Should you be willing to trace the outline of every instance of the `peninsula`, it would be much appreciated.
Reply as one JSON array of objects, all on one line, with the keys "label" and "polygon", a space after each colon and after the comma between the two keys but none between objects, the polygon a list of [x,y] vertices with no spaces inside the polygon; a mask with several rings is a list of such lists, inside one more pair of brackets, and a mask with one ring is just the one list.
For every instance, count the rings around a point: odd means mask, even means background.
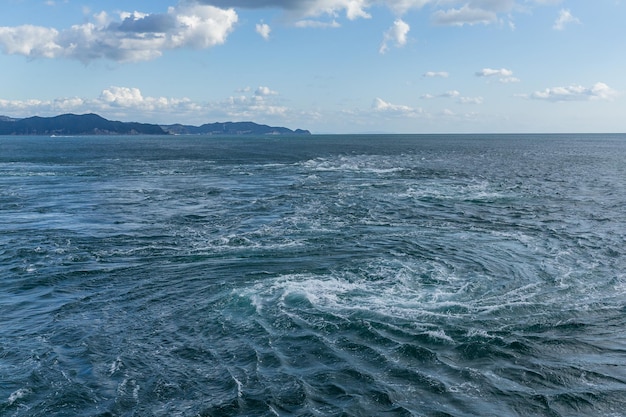
[{"label": "peninsula", "polygon": [[19,119],[0,115],[0,135],[145,135],[287,135],[309,135],[310,131],[299,129],[293,130],[283,127],[275,127],[248,122],[234,122],[212,123],[195,126],[178,124],[170,125],[162,125],[132,122],[110,121],[96,114],[91,113],[81,115],[67,114],[51,117],[31,117]]}]

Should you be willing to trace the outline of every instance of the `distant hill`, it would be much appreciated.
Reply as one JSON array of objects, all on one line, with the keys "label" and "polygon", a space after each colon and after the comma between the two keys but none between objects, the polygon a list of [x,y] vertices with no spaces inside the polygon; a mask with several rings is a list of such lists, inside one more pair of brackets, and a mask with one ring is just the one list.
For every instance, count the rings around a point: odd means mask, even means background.
[{"label": "distant hill", "polygon": [[248,134],[261,135],[280,135],[285,134],[290,135],[297,134],[310,135],[309,130],[296,129],[295,131],[284,127],[274,127],[266,125],[262,125],[251,122],[224,122],[222,123],[216,123],[204,124],[200,126],[183,125],[179,124],[169,125],[160,125],[167,132],[172,134],[213,135],[244,135]]},{"label": "distant hill", "polygon": [[36,116],[22,119],[12,119],[4,117],[0,117],[0,135],[104,135],[127,134],[167,134],[158,125],[129,122],[111,121],[94,114],[74,115],[76,114],[65,114],[53,117],[40,117]]},{"label": "distant hill", "polygon": [[250,134],[254,135],[311,134],[306,130],[298,129],[294,131],[283,127],[273,127],[265,125],[261,125],[251,122],[232,122],[205,124],[201,126],[194,126],[178,124],[161,126],[154,124],[131,122],[110,121],[96,114],[77,115],[73,114],[64,114],[59,116],[49,117],[33,117],[17,119],[4,116],[0,116],[0,135],[131,135],[136,134],[155,135],[177,134],[182,135],[195,134],[212,135],[216,134],[225,135],[243,135]]}]

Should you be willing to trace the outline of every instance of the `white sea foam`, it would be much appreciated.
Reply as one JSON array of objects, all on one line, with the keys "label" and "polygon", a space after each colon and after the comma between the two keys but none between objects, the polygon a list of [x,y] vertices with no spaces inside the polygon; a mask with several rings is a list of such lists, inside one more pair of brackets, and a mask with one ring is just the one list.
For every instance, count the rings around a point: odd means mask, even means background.
[{"label": "white sea foam", "polygon": [[[258,314],[275,314],[277,306],[285,310],[305,308],[300,304],[294,304],[299,297],[306,300],[311,307],[335,314],[346,315],[356,311],[360,312],[367,311],[385,316],[428,322],[449,319],[461,320],[488,319],[500,315],[502,311],[524,311],[527,315],[549,306],[551,298],[545,294],[541,282],[519,282],[523,285],[501,285],[493,287],[489,278],[474,275],[460,276],[448,267],[434,261],[424,262],[408,258],[403,261],[395,260],[376,259],[367,263],[358,271],[345,272],[336,271],[325,274],[289,274],[257,282],[247,289],[239,289],[237,293],[250,299]],[[431,336],[449,341],[448,336],[434,332]],[[583,303],[593,302],[588,300]]]},{"label": "white sea foam", "polygon": [[119,371],[123,367],[123,363],[120,357],[118,356],[113,363],[111,363],[109,370],[109,375],[112,375]]},{"label": "white sea foam", "polygon": [[8,405],[12,405],[17,401],[25,397],[31,393],[32,391],[26,388],[22,388],[17,390],[10,394],[8,398]]},{"label": "white sea foam", "polygon": [[321,172],[352,172],[376,174],[388,174],[403,171],[406,169],[400,160],[396,158],[392,159],[386,159],[378,157],[374,157],[367,155],[355,155],[350,157],[345,156],[329,159],[319,158],[306,161],[302,165],[309,170]]},{"label": "white sea foam", "polygon": [[490,339],[496,339],[496,336],[494,336],[490,334],[485,330],[483,329],[471,328],[467,330],[466,336],[469,338],[477,337],[481,338]]},{"label": "white sea foam", "polygon": [[411,274],[410,270],[403,270],[401,266],[399,270],[385,270],[371,271],[363,275],[352,273],[333,273],[326,275],[301,274],[285,275],[269,280],[258,282],[246,290],[239,289],[237,294],[249,298],[258,313],[263,315],[266,308],[273,312],[277,300],[282,308],[291,308],[292,296],[303,297],[312,307],[341,314],[351,311],[370,311],[406,319],[430,316],[447,316],[464,314],[450,312],[447,307],[454,309],[459,307],[463,310],[473,310],[471,305],[457,300],[459,288],[451,287],[448,291],[438,288],[430,289],[411,281],[408,277],[399,278],[403,275]]},{"label": "white sea foam", "polygon": [[131,378],[127,375],[118,386],[117,391],[119,396],[124,396],[128,395],[129,388],[132,389],[130,393],[133,399],[137,402],[139,399],[140,386],[135,379]]},{"label": "white sea foam", "polygon": [[418,182],[420,184],[408,183],[406,189],[398,193],[398,198],[408,198],[417,200],[426,199],[473,201],[487,201],[500,199],[507,196],[501,192],[494,190],[488,181],[471,182],[450,180],[429,179]]},{"label": "white sea foam", "polygon": [[454,343],[454,341],[451,337],[446,334],[444,330],[440,329],[439,330],[431,331],[427,331],[426,334],[430,337],[434,339],[437,339],[452,343]]}]

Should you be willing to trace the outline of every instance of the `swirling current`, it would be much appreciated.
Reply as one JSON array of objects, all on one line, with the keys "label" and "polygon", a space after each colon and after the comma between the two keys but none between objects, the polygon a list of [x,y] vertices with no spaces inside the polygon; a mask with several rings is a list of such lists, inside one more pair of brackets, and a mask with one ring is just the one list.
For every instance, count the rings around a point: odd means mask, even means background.
[{"label": "swirling current", "polygon": [[306,137],[0,137],[0,416],[626,416],[626,135],[323,135]]}]

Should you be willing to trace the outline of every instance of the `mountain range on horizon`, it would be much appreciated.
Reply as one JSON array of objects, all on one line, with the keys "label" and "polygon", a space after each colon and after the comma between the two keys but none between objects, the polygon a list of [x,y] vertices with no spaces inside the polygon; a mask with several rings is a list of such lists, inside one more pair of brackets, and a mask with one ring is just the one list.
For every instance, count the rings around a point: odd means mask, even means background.
[{"label": "mountain range on horizon", "polygon": [[298,129],[294,130],[284,127],[277,127],[259,124],[252,122],[223,122],[209,123],[197,126],[179,124],[165,125],[131,122],[111,121],[93,113],[80,115],[72,114],[66,114],[50,117],[42,117],[36,116],[18,119],[0,115],[0,135],[137,135],[272,135],[311,135],[308,130]]}]

